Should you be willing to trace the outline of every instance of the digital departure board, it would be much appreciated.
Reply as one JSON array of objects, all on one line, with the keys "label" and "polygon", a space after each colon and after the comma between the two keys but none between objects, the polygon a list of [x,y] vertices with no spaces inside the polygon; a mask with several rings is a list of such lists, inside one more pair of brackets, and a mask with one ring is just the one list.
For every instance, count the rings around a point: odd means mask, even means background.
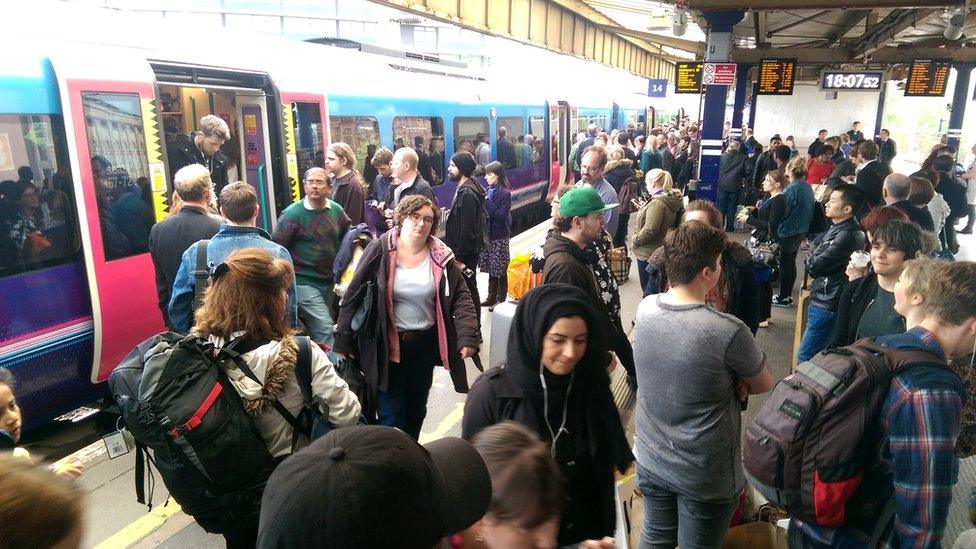
[{"label": "digital departure board", "polygon": [[879,91],[884,81],[884,75],[883,71],[844,71],[826,70],[822,72],[820,82],[820,89],[827,91]]},{"label": "digital departure board", "polygon": [[943,97],[945,93],[951,65],[951,61],[943,60],[914,60],[911,64],[905,88],[905,96],[926,97]]},{"label": "digital departure board", "polygon": [[688,94],[692,93],[697,94],[702,91],[702,82],[703,62],[676,62],[675,93],[679,93]]},{"label": "digital departure board", "polygon": [[758,87],[758,95],[792,95],[794,86],[796,66],[796,60],[778,59],[763,59],[760,64],[759,70]]}]

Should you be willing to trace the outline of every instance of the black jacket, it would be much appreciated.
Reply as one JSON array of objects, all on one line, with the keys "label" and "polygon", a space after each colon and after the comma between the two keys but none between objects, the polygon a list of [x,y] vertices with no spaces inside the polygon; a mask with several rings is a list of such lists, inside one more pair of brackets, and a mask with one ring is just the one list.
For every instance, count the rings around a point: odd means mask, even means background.
[{"label": "black jacket", "polygon": [[622,187],[629,181],[635,179],[635,172],[633,166],[633,162],[626,158],[621,160],[612,160],[607,163],[604,177],[619,195]]},{"label": "black jacket", "polygon": [[168,144],[167,151],[171,178],[175,178],[176,171],[184,167],[196,163],[209,168],[214,186],[215,195],[219,196],[220,192],[228,183],[227,165],[229,161],[227,156],[219,150],[208,160],[196,145],[190,135],[179,134],[174,141]]},{"label": "black jacket", "polygon": [[480,252],[483,248],[487,235],[485,204],[485,191],[476,179],[468,178],[460,186],[450,210],[445,229],[444,242],[452,249],[459,260],[471,269],[477,263]]},{"label": "black jacket", "polygon": [[890,172],[887,166],[878,161],[873,161],[866,165],[857,173],[855,185],[861,188],[864,193],[867,204],[869,209],[884,205],[882,189],[884,180]]},{"label": "black jacket", "polygon": [[[727,310],[723,311],[736,317],[749,327],[754,336],[758,330],[761,316],[758,289],[752,264],[752,254],[741,244],[730,241],[722,255],[722,273],[728,293]],[[644,292],[645,296],[666,292],[670,286],[667,277],[663,245],[655,251],[648,260],[648,280]]]},{"label": "black jacket", "polygon": [[939,172],[939,182],[935,189],[946,201],[950,208],[949,219],[956,220],[967,216],[967,211],[966,188],[955,176],[943,172]]},{"label": "black jacket", "polygon": [[909,217],[909,220],[917,224],[923,229],[930,232],[934,232],[934,221],[930,213],[927,208],[921,208],[913,204],[907,200],[903,200],[894,203],[890,206],[900,209]]},{"label": "black jacket", "polygon": [[199,208],[192,206],[185,206],[175,215],[167,218],[154,225],[150,230],[148,246],[154,266],[159,308],[168,327],[173,328],[168,316],[168,307],[174,281],[181,262],[182,255],[189,246],[200,240],[212,238],[220,228],[221,220],[211,216]]},{"label": "black jacket", "polygon": [[759,154],[756,160],[751,179],[753,186],[758,189],[762,189],[762,183],[769,171],[777,169],[775,158],[772,151],[768,150]]},{"label": "black jacket", "polygon": [[611,328],[607,336],[610,350],[614,351],[621,363],[632,378],[637,379],[631,344],[619,322],[612,321],[605,302],[602,297],[597,280],[589,264],[589,259],[585,251],[574,242],[554,231],[546,241],[543,247],[545,261],[543,271],[542,283],[566,283],[582,289],[588,294],[603,325]]},{"label": "black jacket", "polygon": [[837,164],[834,169],[828,177],[826,183],[830,188],[835,189],[841,185],[848,183],[843,178],[847,176],[856,176],[856,164],[851,160],[846,160]]},{"label": "black jacket", "polygon": [[727,192],[737,192],[740,188],[746,172],[747,160],[747,156],[740,151],[730,150],[722,155],[720,162],[720,169],[718,181],[718,189]]},{"label": "black jacket", "polygon": [[865,276],[847,284],[842,293],[838,304],[833,339],[831,347],[840,347],[850,345],[856,341],[859,325],[862,317],[868,306],[877,294],[878,286],[877,276],[874,272],[870,272]]},{"label": "black jacket", "polygon": [[891,160],[895,157],[897,153],[896,144],[894,140],[889,138],[887,141],[883,141],[877,138],[875,141],[879,148],[878,159],[881,162],[885,164],[890,164]]},{"label": "black jacket", "polygon": [[765,201],[759,209],[750,213],[746,222],[749,225],[755,227],[753,234],[759,242],[771,242],[778,239],[777,231],[780,222],[786,210],[786,202],[783,194],[780,194]]},{"label": "black jacket", "polygon": [[[437,201],[432,191],[430,184],[425,180],[423,176],[418,173],[412,185],[401,193],[400,199],[413,195],[421,195],[426,197],[432,201],[437,208],[438,206]],[[398,186],[391,184],[386,199],[387,208],[393,209],[397,205],[394,201],[395,196],[395,191]]]},{"label": "black jacket", "polygon": [[854,217],[833,225],[815,240],[817,246],[805,262],[808,275],[813,279],[810,292],[810,303],[830,311],[835,311],[842,292],[847,283],[846,269],[852,252],[863,249],[866,236]]}]

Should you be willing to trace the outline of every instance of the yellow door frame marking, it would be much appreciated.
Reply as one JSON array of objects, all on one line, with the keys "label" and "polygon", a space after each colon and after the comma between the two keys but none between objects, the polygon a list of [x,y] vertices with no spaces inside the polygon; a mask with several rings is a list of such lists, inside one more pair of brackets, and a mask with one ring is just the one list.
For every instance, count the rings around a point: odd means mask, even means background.
[{"label": "yellow door frame marking", "polygon": [[463,414],[464,406],[464,402],[457,402],[454,407],[438,424],[434,431],[429,434],[425,433],[421,433],[419,440],[420,444],[425,444],[444,437],[451,429],[461,421]]}]

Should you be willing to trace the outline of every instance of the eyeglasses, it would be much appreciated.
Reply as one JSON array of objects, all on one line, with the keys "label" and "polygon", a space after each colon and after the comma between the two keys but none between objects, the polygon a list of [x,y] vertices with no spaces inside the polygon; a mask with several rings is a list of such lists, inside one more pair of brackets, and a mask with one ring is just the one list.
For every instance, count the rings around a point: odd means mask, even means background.
[{"label": "eyeglasses", "polygon": [[305,183],[307,186],[314,187],[320,187],[327,186],[328,182],[324,180],[306,180]]},{"label": "eyeglasses", "polygon": [[421,225],[421,224],[432,225],[434,221],[433,217],[426,216],[422,216],[416,213],[413,213],[408,216],[414,224]]}]

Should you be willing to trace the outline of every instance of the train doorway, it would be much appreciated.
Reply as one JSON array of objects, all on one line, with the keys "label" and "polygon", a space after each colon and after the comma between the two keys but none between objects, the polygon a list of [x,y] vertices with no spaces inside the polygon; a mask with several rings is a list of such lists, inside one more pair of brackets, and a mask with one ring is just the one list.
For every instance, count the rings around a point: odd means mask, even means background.
[{"label": "train doorway", "polygon": [[[230,136],[219,149],[226,157],[227,182],[243,181],[254,187],[259,199],[258,226],[271,232],[280,209],[290,203],[290,192],[282,148],[280,110],[274,107],[278,102],[276,89],[266,75],[254,73],[240,73],[199,67],[152,63],[156,77],[165,148],[172,151],[182,143],[192,142],[200,120],[204,115],[213,114],[224,120],[230,129]],[[167,153],[167,175],[171,193],[174,174],[173,159]]]}]

